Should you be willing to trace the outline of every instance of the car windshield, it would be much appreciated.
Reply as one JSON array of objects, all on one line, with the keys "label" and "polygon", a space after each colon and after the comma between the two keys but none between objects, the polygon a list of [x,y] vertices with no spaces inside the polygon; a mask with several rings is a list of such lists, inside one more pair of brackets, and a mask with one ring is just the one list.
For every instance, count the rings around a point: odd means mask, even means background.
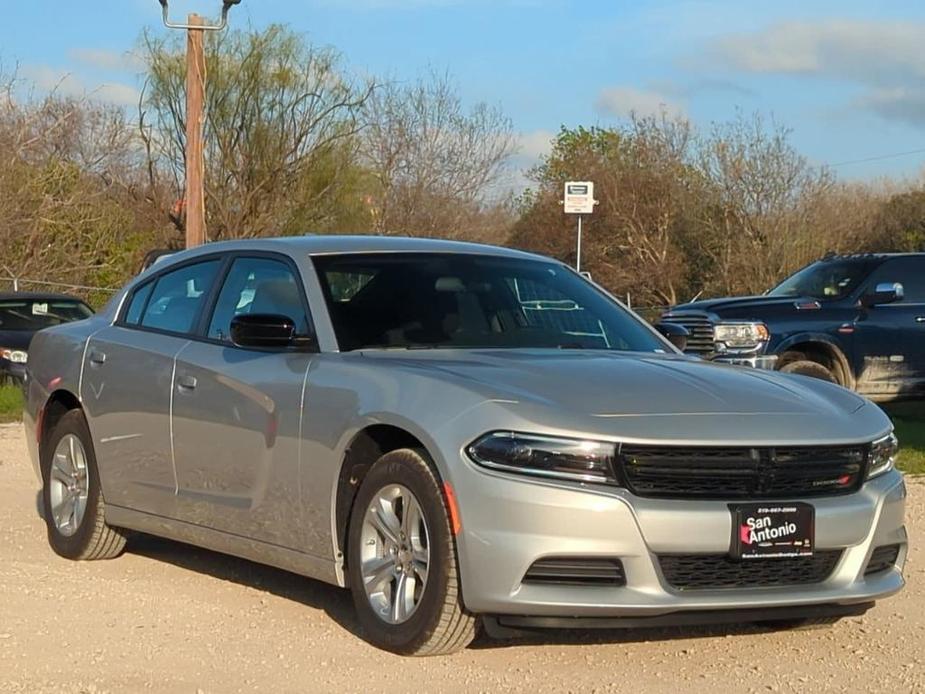
[{"label": "car windshield", "polygon": [[644,324],[595,287],[562,265],[548,262],[480,255],[419,253],[405,254],[390,253],[318,257],[313,259],[321,279],[334,329],[342,352],[367,348],[561,348],[656,352],[667,352],[665,344]]},{"label": "car windshield", "polygon": [[821,300],[831,300],[844,298],[853,291],[867,276],[877,264],[875,260],[859,260],[843,261],[819,261],[795,273],[769,292],[769,296],[794,297],[806,297]]},{"label": "car windshield", "polygon": [[45,328],[90,317],[94,313],[87,305],[77,300],[64,300],[51,298],[41,299],[8,299],[0,300],[0,330],[9,331],[35,331]]}]

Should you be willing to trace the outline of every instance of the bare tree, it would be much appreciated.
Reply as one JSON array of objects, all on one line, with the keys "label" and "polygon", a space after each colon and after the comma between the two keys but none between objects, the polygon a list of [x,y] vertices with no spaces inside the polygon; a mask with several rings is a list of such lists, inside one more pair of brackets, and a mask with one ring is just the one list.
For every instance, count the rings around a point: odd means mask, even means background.
[{"label": "bare tree", "polygon": [[514,140],[511,123],[498,108],[480,103],[467,112],[457,91],[446,75],[432,74],[408,86],[392,82],[375,89],[363,108],[365,128],[361,141],[363,160],[376,184],[370,201],[374,214],[374,228],[377,233],[406,233],[449,236],[469,236],[473,234],[472,224],[486,221],[477,218],[493,206],[489,198],[514,150]]},{"label": "bare tree", "polygon": [[[333,50],[311,46],[304,38],[276,25],[263,31],[210,34],[206,49],[208,81],[205,119],[207,222],[210,239],[282,234],[293,228],[304,232],[315,226],[323,227],[338,210],[338,197],[346,189],[338,185],[350,176],[359,129],[359,111],[372,89],[372,83],[353,84],[339,68],[339,57]],[[140,114],[147,150],[154,161],[149,170],[154,181],[166,168],[179,197],[184,175],[185,127],[185,71],[180,40],[163,41],[147,35],[142,46],[149,78]],[[173,216],[178,228],[183,224],[182,213]]]}]

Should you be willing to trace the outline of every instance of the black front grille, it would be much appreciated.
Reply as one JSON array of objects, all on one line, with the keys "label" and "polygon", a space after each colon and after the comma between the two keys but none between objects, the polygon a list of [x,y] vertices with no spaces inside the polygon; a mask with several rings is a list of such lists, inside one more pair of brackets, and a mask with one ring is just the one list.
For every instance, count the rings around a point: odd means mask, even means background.
[{"label": "black front grille", "polygon": [[702,590],[748,588],[801,585],[819,583],[826,580],[833,572],[842,554],[842,550],[817,551],[812,557],[736,560],[728,555],[702,555],[694,554],[660,555],[658,559],[664,577],[671,586],[679,590]]},{"label": "black front grille", "polygon": [[899,557],[900,545],[888,545],[877,547],[873,552],[865,570],[865,575],[870,575],[889,570],[895,566]]},{"label": "black front grille", "polygon": [[706,313],[694,313],[666,314],[660,319],[663,322],[681,325],[689,331],[685,352],[701,355],[714,353],[714,325]]},{"label": "black front grille", "polygon": [[533,563],[523,578],[523,583],[541,584],[574,585],[625,586],[626,582],[623,564],[619,559],[569,557],[571,558],[544,558]]},{"label": "black front grille", "polygon": [[616,462],[618,475],[629,490],[638,496],[664,498],[734,499],[801,498],[842,495],[857,491],[863,483],[869,452],[869,445],[830,447],[781,447],[773,448],[649,446],[622,444]]}]

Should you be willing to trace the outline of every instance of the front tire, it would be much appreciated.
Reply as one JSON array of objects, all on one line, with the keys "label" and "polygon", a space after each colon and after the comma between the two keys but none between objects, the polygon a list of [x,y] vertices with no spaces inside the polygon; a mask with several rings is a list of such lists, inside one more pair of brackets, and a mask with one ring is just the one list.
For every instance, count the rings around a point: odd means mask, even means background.
[{"label": "front tire", "polygon": [[825,366],[816,362],[808,360],[804,358],[786,363],[779,369],[782,373],[798,374],[815,378],[835,384],[839,383],[835,375]]},{"label": "front tire", "polygon": [[348,542],[348,577],[358,617],[371,643],[381,648],[404,655],[427,656],[449,654],[466,647],[475,636],[476,618],[465,611],[460,590],[455,542],[441,486],[429,462],[417,450],[401,449],[383,455],[371,469],[362,483],[351,514]]},{"label": "front tire", "polygon": [[126,544],[125,533],[106,524],[105,509],[100,487],[100,479],[89,429],[82,411],[74,409],[64,414],[52,431],[42,454],[43,508],[49,544],[58,555],[73,560],[90,560],[115,558],[121,554]]}]

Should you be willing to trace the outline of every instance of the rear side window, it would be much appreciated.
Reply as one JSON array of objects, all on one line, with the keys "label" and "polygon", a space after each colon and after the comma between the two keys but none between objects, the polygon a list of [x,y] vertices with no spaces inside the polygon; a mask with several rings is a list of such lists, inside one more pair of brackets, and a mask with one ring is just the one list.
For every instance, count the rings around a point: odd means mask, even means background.
[{"label": "rear side window", "polygon": [[141,318],[142,312],[154,286],[153,280],[135,290],[125,315],[124,322],[129,325],[137,325]]},{"label": "rear side window", "polygon": [[192,331],[200,311],[213,282],[220,264],[219,260],[215,259],[186,266],[163,275],[155,282],[140,324],[144,327],[178,333],[188,333]]}]

